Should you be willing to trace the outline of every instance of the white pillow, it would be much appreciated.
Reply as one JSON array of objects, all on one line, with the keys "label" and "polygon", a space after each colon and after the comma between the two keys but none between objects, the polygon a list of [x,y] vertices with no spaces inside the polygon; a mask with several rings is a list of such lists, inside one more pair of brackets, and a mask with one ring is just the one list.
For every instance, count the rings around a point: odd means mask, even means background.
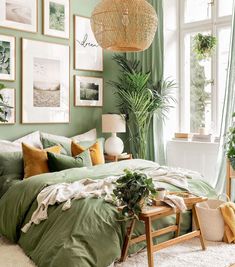
[{"label": "white pillow", "polygon": [[42,145],[40,138],[40,132],[38,131],[34,131],[36,132],[33,132],[14,141],[13,143],[15,144],[19,144],[24,143],[32,146],[38,148],[42,149],[43,148]]},{"label": "white pillow", "polygon": [[0,141],[0,153],[5,152],[3,153],[8,152],[15,152],[22,151],[21,144],[19,143],[13,143],[9,141],[1,140]]},{"label": "white pillow", "polygon": [[41,137],[46,139],[50,139],[55,141],[59,143],[62,142],[62,143],[65,142],[65,143],[67,142],[71,142],[71,139],[63,136],[55,135],[41,132]]},{"label": "white pillow", "polygon": [[76,141],[78,142],[87,141],[93,141],[97,139],[97,132],[95,128],[85,133],[72,137],[71,138]]}]

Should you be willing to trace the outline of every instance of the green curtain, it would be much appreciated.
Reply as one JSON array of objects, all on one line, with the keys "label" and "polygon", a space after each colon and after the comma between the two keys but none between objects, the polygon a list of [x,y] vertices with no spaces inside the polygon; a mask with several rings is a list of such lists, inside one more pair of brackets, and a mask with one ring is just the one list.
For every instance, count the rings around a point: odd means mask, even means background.
[{"label": "green curtain", "polygon": [[233,7],[233,14],[231,36],[228,68],[226,84],[225,97],[223,109],[222,119],[220,133],[220,144],[217,162],[218,169],[217,170],[217,178],[215,182],[215,186],[218,193],[223,193],[225,189],[226,175],[226,155],[224,147],[225,141],[225,136],[229,128],[232,124],[232,115],[235,110],[235,14],[235,10]]},{"label": "green curtain", "polygon": [[[149,0],[148,2],[154,7],[157,13],[158,17],[158,28],[153,42],[149,49],[142,52],[132,53],[126,53],[127,59],[134,60],[140,60],[142,67],[143,71],[146,72],[151,71],[151,77],[154,83],[158,81],[163,79],[164,68],[164,46],[163,23],[163,0]],[[165,156],[165,152],[163,134],[163,124],[162,120],[158,119],[157,116],[154,116],[149,132],[148,145],[148,159],[156,161],[162,165],[166,163]]]}]

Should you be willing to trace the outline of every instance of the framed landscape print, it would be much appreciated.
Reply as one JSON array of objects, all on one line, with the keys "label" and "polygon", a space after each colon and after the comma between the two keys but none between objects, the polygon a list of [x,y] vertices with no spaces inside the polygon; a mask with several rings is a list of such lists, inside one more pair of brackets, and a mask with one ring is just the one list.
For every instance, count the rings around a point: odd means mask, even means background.
[{"label": "framed landscape print", "polygon": [[13,81],[15,80],[15,37],[12,36],[0,35],[0,80]]},{"label": "framed landscape print", "polygon": [[[0,103],[1,111],[0,112],[0,116],[1,120],[0,121],[0,125],[5,124],[14,124],[15,122],[15,89],[10,88],[7,88],[0,90],[0,95],[2,100]],[[1,105],[2,102],[3,105]]]},{"label": "framed landscape print", "polygon": [[23,55],[22,90],[23,90],[22,97],[22,123],[69,123],[69,83],[70,79],[69,64],[69,46],[59,44],[23,39],[22,42]]},{"label": "framed landscape print", "polygon": [[91,106],[102,107],[103,105],[103,78],[95,77],[75,76],[75,106]]},{"label": "framed landscape print", "polygon": [[75,53],[74,51],[75,59],[75,69],[82,70],[99,71],[103,71],[103,51],[96,41],[90,25],[90,19],[85,17],[78,16],[74,16],[74,36],[75,44],[74,42]]},{"label": "framed landscape print", "polygon": [[69,31],[70,25],[70,1],[68,0],[44,0],[43,4],[44,10],[44,24],[43,26],[45,35],[63,38],[69,39],[70,29]]},{"label": "framed landscape print", "polygon": [[1,0],[0,3],[0,26],[14,29],[19,30],[33,32],[37,32],[37,23],[38,1],[36,0]]}]

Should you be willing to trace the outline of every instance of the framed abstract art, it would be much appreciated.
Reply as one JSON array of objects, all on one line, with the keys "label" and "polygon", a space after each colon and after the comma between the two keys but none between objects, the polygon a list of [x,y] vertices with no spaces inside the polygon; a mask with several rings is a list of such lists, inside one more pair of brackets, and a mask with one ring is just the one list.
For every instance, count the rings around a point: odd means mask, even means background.
[{"label": "framed abstract art", "polygon": [[44,0],[43,3],[44,14],[43,23],[43,30],[45,35],[62,38],[69,39],[70,29],[70,1],[68,0]]},{"label": "framed abstract art", "polygon": [[69,62],[69,46],[65,45],[31,40],[27,39],[23,39],[22,42],[23,57],[22,76],[22,88],[23,92],[22,97],[22,123],[69,123],[69,79],[70,81]]},{"label": "framed abstract art", "polygon": [[1,0],[0,3],[0,26],[14,29],[19,30],[33,32],[37,32],[38,8],[38,1],[36,0]]},{"label": "framed abstract art", "polygon": [[98,71],[103,71],[103,50],[97,43],[91,28],[90,21],[90,19],[86,17],[78,16],[74,16],[74,49],[75,49],[74,53],[75,69],[81,70]]},{"label": "framed abstract art", "polygon": [[89,106],[102,107],[103,105],[103,78],[97,77],[77,76],[75,76],[75,106]]},{"label": "framed abstract art", "polygon": [[15,89],[11,88],[7,88],[0,90],[1,103],[0,119],[0,125],[4,124],[14,124],[15,122]]},{"label": "framed abstract art", "polygon": [[0,80],[10,81],[14,81],[15,79],[15,63],[16,59],[15,50],[15,37],[12,36],[0,35]]}]

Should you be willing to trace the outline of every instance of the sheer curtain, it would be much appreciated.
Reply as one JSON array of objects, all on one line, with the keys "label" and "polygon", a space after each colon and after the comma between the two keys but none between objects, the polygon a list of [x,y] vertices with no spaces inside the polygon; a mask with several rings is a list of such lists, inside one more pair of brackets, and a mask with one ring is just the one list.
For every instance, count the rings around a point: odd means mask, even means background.
[{"label": "sheer curtain", "polygon": [[[151,77],[154,83],[163,79],[164,63],[164,46],[163,23],[163,0],[149,0],[148,2],[154,7],[157,13],[158,17],[158,28],[153,42],[150,48],[142,52],[134,53],[126,53],[127,59],[134,60],[140,60],[142,67],[143,71],[146,72],[151,71],[152,77]],[[163,122],[155,116],[154,116],[151,127],[149,131],[148,146],[148,159],[156,161],[160,164],[165,164],[165,153],[163,133]]]},{"label": "sheer curtain", "polygon": [[222,193],[225,189],[226,165],[226,155],[224,147],[225,141],[225,136],[228,130],[232,123],[232,115],[235,110],[235,10],[234,5],[233,9],[233,13],[232,26],[230,46],[229,59],[227,76],[226,83],[226,87],[224,104],[223,109],[222,120],[220,132],[220,144],[217,162],[218,169],[217,170],[217,178],[215,182],[215,186],[218,193]]}]

